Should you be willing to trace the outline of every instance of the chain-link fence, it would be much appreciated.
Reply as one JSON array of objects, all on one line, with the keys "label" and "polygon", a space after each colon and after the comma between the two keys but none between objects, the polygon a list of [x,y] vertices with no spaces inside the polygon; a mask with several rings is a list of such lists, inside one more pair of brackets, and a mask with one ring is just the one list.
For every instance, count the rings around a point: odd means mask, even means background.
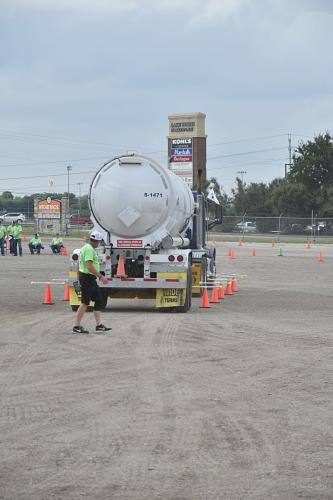
[{"label": "chain-link fence", "polygon": [[262,217],[240,216],[224,216],[223,223],[220,227],[215,229],[224,233],[247,234],[298,235],[307,235],[313,237],[324,235],[333,235],[333,217],[276,217]]}]

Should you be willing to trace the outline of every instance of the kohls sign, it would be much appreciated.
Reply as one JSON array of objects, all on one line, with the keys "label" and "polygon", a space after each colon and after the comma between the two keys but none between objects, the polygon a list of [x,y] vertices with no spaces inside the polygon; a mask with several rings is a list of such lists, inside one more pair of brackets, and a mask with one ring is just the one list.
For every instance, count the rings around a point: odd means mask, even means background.
[{"label": "kohls sign", "polygon": [[187,138],[181,139],[183,138],[180,138],[176,139],[172,139],[172,147],[192,147],[192,138]]}]

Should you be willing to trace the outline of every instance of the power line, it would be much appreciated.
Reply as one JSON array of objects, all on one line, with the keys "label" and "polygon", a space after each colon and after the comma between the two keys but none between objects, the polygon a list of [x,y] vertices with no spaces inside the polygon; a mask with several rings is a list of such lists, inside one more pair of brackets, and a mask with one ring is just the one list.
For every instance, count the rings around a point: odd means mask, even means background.
[{"label": "power line", "polygon": [[212,157],[208,157],[207,160],[210,160],[224,158],[228,158],[232,157],[241,156],[252,154],[268,152],[273,151],[281,150],[285,150],[287,149],[284,145],[283,147],[279,147],[266,149],[260,150],[247,151],[247,152],[236,153],[224,155],[220,155]]},{"label": "power line", "polygon": [[[60,177],[67,176],[67,172],[62,174],[50,174],[46,175],[28,176],[11,177],[7,178],[0,178],[0,181],[15,180],[27,179],[44,178],[50,178],[50,176],[55,177]],[[97,172],[94,170],[92,171],[86,171],[74,172],[70,175],[72,175],[93,174]]]}]

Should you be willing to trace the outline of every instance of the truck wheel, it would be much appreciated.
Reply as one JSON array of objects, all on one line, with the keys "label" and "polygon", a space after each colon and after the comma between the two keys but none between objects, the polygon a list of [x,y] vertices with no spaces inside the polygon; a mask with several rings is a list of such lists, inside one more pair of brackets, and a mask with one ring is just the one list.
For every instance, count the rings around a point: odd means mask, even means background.
[{"label": "truck wheel", "polygon": [[187,280],[186,297],[185,302],[183,306],[176,307],[175,306],[174,311],[178,313],[185,313],[191,308],[192,294],[192,270],[190,266],[188,269],[187,276]]},{"label": "truck wheel", "polygon": [[79,306],[77,305],[71,305],[71,308],[73,312],[76,312],[78,310]]}]

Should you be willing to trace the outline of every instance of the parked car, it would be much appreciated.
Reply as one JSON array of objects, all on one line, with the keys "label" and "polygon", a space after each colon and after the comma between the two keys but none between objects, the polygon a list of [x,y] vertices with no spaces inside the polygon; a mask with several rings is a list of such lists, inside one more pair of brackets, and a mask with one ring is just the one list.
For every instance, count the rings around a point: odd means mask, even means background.
[{"label": "parked car", "polygon": [[25,222],[26,218],[24,214],[16,212],[17,213],[6,213],[0,216],[0,222],[4,224],[10,224],[17,221],[20,223],[21,223]]},{"label": "parked car", "polygon": [[256,232],[257,229],[256,222],[247,221],[245,222],[240,222],[237,224],[236,225],[234,229],[237,232],[242,232],[247,233]]},{"label": "parked car", "polygon": [[78,225],[91,224],[91,220],[89,216],[87,216],[74,214],[70,216],[69,223],[71,225]]}]

